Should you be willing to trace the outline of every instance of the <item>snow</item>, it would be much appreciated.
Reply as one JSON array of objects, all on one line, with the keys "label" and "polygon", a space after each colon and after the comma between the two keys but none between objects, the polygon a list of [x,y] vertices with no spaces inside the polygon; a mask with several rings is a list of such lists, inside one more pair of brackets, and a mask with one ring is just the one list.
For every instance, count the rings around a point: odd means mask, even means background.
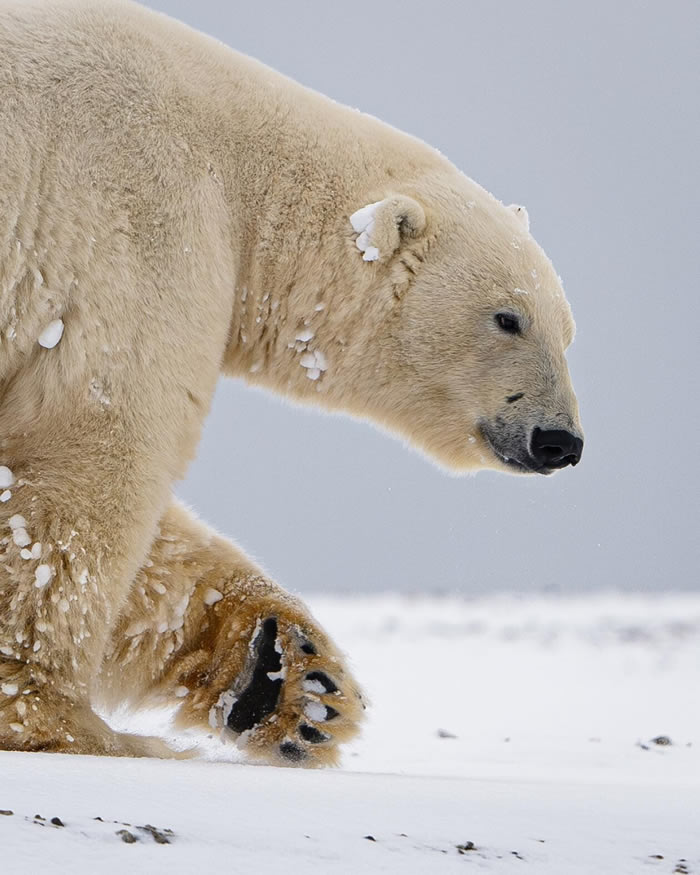
[{"label": "snow", "polygon": [[50,322],[43,330],[39,336],[38,343],[43,347],[49,349],[53,348],[58,344],[62,337],[64,329],[64,324],[61,319],[57,319]]},{"label": "snow", "polygon": [[[214,729],[224,727],[233,706],[238,699],[230,689],[221,693],[216,703],[210,708],[209,715],[209,725]],[[253,637],[254,640],[257,635],[257,630]]]},{"label": "snow", "polygon": [[223,596],[221,592],[215,589],[210,587],[206,591],[204,595],[204,603],[209,606],[210,606],[221,600]]},{"label": "snow", "polygon": [[93,378],[90,383],[89,388],[90,394],[93,400],[106,407],[111,405],[111,400],[105,392],[102,381],[97,378]]},{"label": "snow", "polygon": [[309,719],[315,722],[325,722],[327,715],[327,710],[326,706],[318,702],[310,701],[305,706],[304,713]]},{"label": "snow", "polygon": [[35,588],[42,588],[46,586],[52,577],[53,572],[51,567],[46,564],[40,564],[35,571]]},{"label": "snow", "polygon": [[9,489],[5,489],[0,495],[0,502],[4,503],[11,499],[12,495],[12,493]]},{"label": "snow", "polygon": [[373,222],[375,214],[382,201],[378,201],[367,205],[354,212],[350,217],[350,221],[354,231],[359,234],[366,230]]},{"label": "snow", "polygon": [[25,547],[31,543],[31,538],[27,532],[26,529],[17,527],[13,529],[12,535],[14,543],[21,548]]},{"label": "snow", "polygon": [[6,466],[0,466],[0,488],[4,489],[10,487],[14,484],[14,476],[11,470]]},{"label": "snow", "polygon": [[25,518],[19,514],[15,514],[8,520],[8,524],[12,532],[12,537],[15,544],[21,548],[27,547],[31,542],[31,538],[28,534],[26,527],[27,524]]},{"label": "snow", "polygon": [[326,371],[328,367],[327,360],[324,354],[319,350],[308,351],[303,353],[300,358],[300,365],[307,370],[306,376],[311,380],[315,380],[319,379],[321,372]]},{"label": "snow", "polygon": [[326,692],[324,685],[318,680],[304,680],[302,683],[302,689],[307,692],[322,694]]},{"label": "snow", "polygon": [[[530,872],[534,875],[578,875],[699,872],[698,812],[700,797],[700,698],[696,695],[700,656],[700,595],[656,597],[609,596],[589,598],[495,598],[476,600],[391,596],[309,599],[312,610],[351,659],[372,703],[364,736],[349,747],[340,770],[309,770],[246,765],[243,754],[201,737],[207,761],[128,760],[51,754],[0,753],[0,808],[15,812],[0,817],[0,838],[4,872],[175,874],[197,871],[296,872],[324,875],[374,873]],[[143,732],[163,723],[165,714],[154,712],[137,720]],[[231,694],[218,707],[231,707]]]},{"label": "snow", "polygon": [[377,209],[382,202],[380,201],[368,205],[358,210],[350,216],[350,221],[354,231],[358,234],[355,242],[357,247],[363,254],[363,261],[376,261],[379,257],[379,250],[372,243],[372,233],[375,223],[375,216]]}]

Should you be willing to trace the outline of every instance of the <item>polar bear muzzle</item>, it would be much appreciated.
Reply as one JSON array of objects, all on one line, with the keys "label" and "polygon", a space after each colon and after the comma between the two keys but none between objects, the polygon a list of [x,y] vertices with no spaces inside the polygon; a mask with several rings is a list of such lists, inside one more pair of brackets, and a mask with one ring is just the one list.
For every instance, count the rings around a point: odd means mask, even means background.
[{"label": "polar bear muzzle", "polygon": [[535,426],[531,431],[498,418],[492,423],[482,423],[480,428],[484,438],[497,457],[511,469],[525,473],[551,474],[556,470],[569,466],[575,466],[580,461],[583,449],[583,437],[565,429],[542,428]]}]

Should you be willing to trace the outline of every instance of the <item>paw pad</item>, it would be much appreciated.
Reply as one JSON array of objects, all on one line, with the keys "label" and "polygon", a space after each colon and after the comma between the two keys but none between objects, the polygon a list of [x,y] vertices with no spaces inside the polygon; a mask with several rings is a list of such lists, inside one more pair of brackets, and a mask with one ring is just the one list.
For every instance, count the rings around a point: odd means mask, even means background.
[{"label": "paw pad", "polygon": [[300,762],[304,760],[307,755],[303,748],[291,741],[285,741],[280,745],[279,752],[283,758],[291,762]]},{"label": "paw pad", "polygon": [[[277,764],[298,765],[323,764],[337,762],[337,746],[355,734],[359,715],[359,693],[332,649],[326,654],[322,635],[317,637],[307,623],[289,622],[282,611],[275,616],[259,617],[246,647],[241,639],[239,646],[244,662],[230,686],[220,696],[210,725],[224,726],[238,736],[236,743],[254,756],[262,756]],[[325,703],[324,699],[330,699],[337,707]]]},{"label": "paw pad", "polygon": [[250,647],[256,658],[249,683],[237,696],[227,717],[227,726],[235,732],[240,733],[252,728],[258,724],[277,707],[282,689],[283,681],[281,677],[274,677],[282,667],[280,654],[276,651],[277,623],[276,618],[268,618],[263,622],[258,634]]}]

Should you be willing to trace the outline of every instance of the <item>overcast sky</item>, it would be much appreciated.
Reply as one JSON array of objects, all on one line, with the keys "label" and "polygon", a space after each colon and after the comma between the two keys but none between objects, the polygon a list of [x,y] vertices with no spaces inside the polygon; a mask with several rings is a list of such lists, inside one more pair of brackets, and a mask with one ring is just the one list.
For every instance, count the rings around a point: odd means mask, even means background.
[{"label": "overcast sky", "polygon": [[359,108],[426,140],[503,201],[523,203],[529,208],[532,230],[561,274],[579,329],[569,359],[587,439],[582,464],[550,478],[518,478],[492,473],[452,479],[398,442],[363,424],[294,407],[230,381],[221,383],[196,461],[178,493],[206,519],[247,548],[282,584],[299,591],[461,591],[473,595],[502,590],[579,592],[601,587],[644,591],[698,588],[699,433],[700,227],[699,3],[693,2],[561,2],[379,0],[372,4],[342,4],[320,0],[240,2],[153,0],[148,5],[175,16],[337,100]]}]

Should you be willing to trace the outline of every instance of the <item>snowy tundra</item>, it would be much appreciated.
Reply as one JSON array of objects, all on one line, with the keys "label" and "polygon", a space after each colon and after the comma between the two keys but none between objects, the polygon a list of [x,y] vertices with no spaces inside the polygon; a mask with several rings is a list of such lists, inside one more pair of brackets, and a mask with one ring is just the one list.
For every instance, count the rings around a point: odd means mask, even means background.
[{"label": "snowy tundra", "polygon": [[[357,599],[311,598],[311,606],[344,649],[350,650],[373,703],[362,738],[345,748],[341,770],[294,770],[241,763],[244,754],[205,737],[192,738],[210,761],[130,760],[0,752],[0,810],[14,812],[0,817],[1,871],[16,874],[189,875],[194,872],[309,873],[313,875],[437,875],[469,872],[532,875],[671,875],[700,873],[700,698],[695,694],[700,666],[700,597],[689,595],[663,597],[601,596],[577,599],[499,597],[474,601],[386,596]],[[160,715],[139,718],[142,730],[153,731],[164,725]],[[124,716],[120,728],[138,728]]]},{"label": "snowy tundra", "polygon": [[94,711],[94,705],[176,705],[179,728],[212,731],[266,762],[317,766],[337,762],[339,744],[354,737],[366,708],[362,693],[340,652],[303,604],[267,577],[238,547],[208,528],[174,500],[170,489],[192,458],[219,374],[235,376],[298,400],[359,416],[388,428],[451,470],[487,469],[545,474],[578,462],[584,442],[565,357],[575,326],[556,272],[531,235],[525,209],[504,206],[429,146],[368,116],[336,104],[177,22],[123,0],[1,0],[0,5],[0,536],[0,747],[7,750],[169,756],[174,753],[162,740],[116,732]]}]

